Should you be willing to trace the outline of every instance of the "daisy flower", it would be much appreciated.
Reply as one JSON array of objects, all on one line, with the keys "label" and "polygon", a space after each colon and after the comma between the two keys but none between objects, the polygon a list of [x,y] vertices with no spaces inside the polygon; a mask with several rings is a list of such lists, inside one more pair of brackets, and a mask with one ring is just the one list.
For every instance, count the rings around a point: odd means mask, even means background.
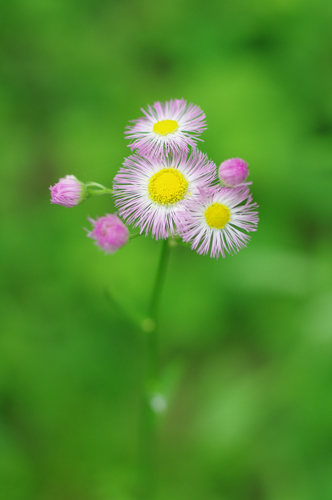
[{"label": "daisy flower", "polygon": [[133,121],[134,125],[126,127],[130,130],[125,131],[126,138],[133,141],[129,145],[132,151],[138,149],[139,154],[143,156],[159,156],[163,153],[167,156],[171,153],[173,154],[179,151],[188,151],[188,146],[196,147],[198,136],[207,128],[206,123],[206,117],[203,111],[197,106],[193,104],[189,104],[183,99],[168,100],[163,104],[159,102],[155,102],[153,106],[148,105],[147,111],[141,109],[145,116]]},{"label": "daisy flower", "polygon": [[184,204],[193,194],[198,193],[198,189],[208,187],[212,180],[216,180],[216,167],[214,163],[208,160],[207,156],[195,149],[188,158],[188,153],[180,152],[168,157],[162,156],[158,158],[144,158],[136,154],[125,159],[123,166],[114,178],[113,191],[116,206],[120,214],[128,223],[140,228],[140,232],[147,235],[150,230],[156,239],[165,238],[176,233],[177,213],[184,208]]},{"label": "daisy flower", "polygon": [[250,237],[246,232],[256,231],[258,222],[257,204],[252,202],[252,197],[246,186],[236,188],[212,187],[206,190],[202,190],[187,203],[184,210],[178,214],[179,220],[178,227],[179,233],[183,240],[191,243],[191,248],[196,250],[200,254],[207,254],[210,250],[210,256],[218,258],[220,254],[225,258],[225,252],[231,254],[245,247]]}]

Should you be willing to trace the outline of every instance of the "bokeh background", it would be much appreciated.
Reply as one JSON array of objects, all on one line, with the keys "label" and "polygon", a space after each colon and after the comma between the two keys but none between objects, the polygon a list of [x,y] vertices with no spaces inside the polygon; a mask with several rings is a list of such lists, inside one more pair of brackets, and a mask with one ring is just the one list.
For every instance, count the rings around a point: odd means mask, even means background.
[{"label": "bokeh background", "polygon": [[332,90],[332,4],[321,0],[220,1],[172,0],[162,3],[149,0],[12,0],[1,4],[0,26],[1,56],[0,110],[1,231],[0,438],[0,498],[6,500],[135,500],[136,496],[140,394],[143,365],[142,333],[135,325],[136,319],[144,316],[160,252],[160,243],[144,237],[136,239],[112,257],[103,255],[86,236],[87,218],[114,211],[111,197],[94,198],[71,210],[49,204],[49,186],[68,173],[85,181],[92,180],[111,187],[113,177],[129,150],[123,137],[124,128],[149,103],[182,97],[202,107],[209,123],[200,147],[217,163],[237,155],[249,162],[254,199],[260,204],[260,225],[245,251],[217,261],[178,246],[172,252],[160,310],[162,362],[169,406],[158,428],[158,500],[332,500],[332,239],[331,230]]}]

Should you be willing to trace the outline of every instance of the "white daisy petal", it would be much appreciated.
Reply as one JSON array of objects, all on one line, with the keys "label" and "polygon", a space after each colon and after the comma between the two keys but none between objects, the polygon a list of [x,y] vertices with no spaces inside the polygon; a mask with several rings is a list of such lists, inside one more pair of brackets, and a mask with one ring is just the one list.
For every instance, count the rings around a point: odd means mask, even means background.
[{"label": "white daisy petal", "polygon": [[120,214],[128,223],[140,228],[140,231],[148,234],[151,230],[153,238],[167,238],[169,234],[174,235],[177,229],[178,212],[182,210],[186,201],[199,192],[199,189],[207,188],[216,177],[216,167],[214,163],[208,160],[207,156],[195,149],[189,156],[186,152],[176,153],[167,157],[163,155],[158,158],[144,158],[136,154],[125,159],[123,166],[114,178],[113,191],[116,206]]},{"label": "white daisy petal", "polygon": [[178,214],[178,227],[179,233],[183,240],[191,243],[191,248],[195,250],[200,254],[207,254],[210,250],[210,256],[218,258],[220,254],[225,258],[225,252],[232,254],[245,247],[250,238],[245,232],[256,231],[258,220],[257,204],[252,201],[252,197],[247,187],[243,186],[235,188],[213,187],[201,190],[184,204],[183,208]]},{"label": "white daisy petal", "polygon": [[141,156],[159,156],[163,154],[166,156],[179,152],[188,152],[188,147],[196,147],[199,135],[207,128],[205,114],[199,107],[193,104],[189,104],[183,99],[176,99],[168,101],[163,104],[159,102],[155,102],[153,106],[148,105],[148,110],[141,109],[145,116],[133,121],[134,125],[126,127],[129,129],[125,133],[127,139],[131,140],[129,146],[133,152],[136,148]]}]

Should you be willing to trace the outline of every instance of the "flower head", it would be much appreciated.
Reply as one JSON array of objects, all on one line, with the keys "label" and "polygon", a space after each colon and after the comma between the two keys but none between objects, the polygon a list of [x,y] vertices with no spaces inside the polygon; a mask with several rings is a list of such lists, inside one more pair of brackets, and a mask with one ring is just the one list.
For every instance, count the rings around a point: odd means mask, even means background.
[{"label": "flower head", "polygon": [[64,178],[60,178],[59,182],[49,188],[51,192],[51,203],[61,205],[67,207],[72,207],[77,205],[81,203],[87,199],[88,195],[88,191],[85,185],[81,182],[73,175],[68,175]]},{"label": "flower head", "polygon": [[207,190],[201,190],[199,194],[187,202],[185,209],[179,215],[179,234],[185,242],[191,242],[191,249],[197,249],[198,254],[207,254],[210,250],[210,256],[218,258],[220,254],[225,258],[225,251],[231,254],[245,247],[250,237],[242,231],[256,231],[258,222],[257,204],[252,202],[252,198],[247,187],[230,188],[220,187],[213,187]]},{"label": "flower head", "polygon": [[243,160],[239,158],[234,158],[223,161],[221,164],[218,171],[221,182],[227,186],[234,187],[244,183],[247,178],[249,174],[248,164]]},{"label": "flower head", "polygon": [[189,146],[196,147],[198,137],[206,128],[206,118],[204,112],[197,106],[193,104],[189,104],[183,99],[176,99],[168,101],[163,104],[159,102],[155,102],[153,106],[148,105],[148,110],[141,109],[145,116],[133,121],[134,125],[126,127],[130,130],[125,131],[126,138],[133,141],[129,145],[132,151],[138,149],[139,154],[143,156],[156,156],[172,154],[182,151],[187,152]]},{"label": "flower head", "polygon": [[128,229],[116,214],[106,214],[106,215],[95,220],[88,218],[93,226],[93,230],[86,235],[96,241],[96,245],[107,254],[113,254],[120,248],[126,244],[129,238],[129,233]]},{"label": "flower head", "polygon": [[123,166],[114,178],[113,191],[116,205],[121,216],[130,224],[140,227],[141,232],[148,234],[149,230],[156,239],[168,237],[169,231],[173,236],[176,232],[177,216],[178,211],[183,209],[185,202],[194,194],[198,192],[198,188],[206,188],[216,177],[216,166],[209,160],[205,154],[195,150],[189,156],[184,152],[165,157],[164,155],[159,158],[144,158],[135,154],[124,160]]}]

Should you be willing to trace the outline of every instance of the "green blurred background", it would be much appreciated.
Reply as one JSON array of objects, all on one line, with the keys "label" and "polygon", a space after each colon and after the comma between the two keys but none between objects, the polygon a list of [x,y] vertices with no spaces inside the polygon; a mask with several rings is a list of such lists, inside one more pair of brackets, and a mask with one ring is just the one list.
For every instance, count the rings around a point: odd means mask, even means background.
[{"label": "green blurred background", "polygon": [[182,97],[202,107],[209,123],[200,147],[217,163],[237,155],[249,162],[254,198],[260,204],[260,225],[245,251],[217,261],[178,246],[172,252],[160,310],[162,357],[167,387],[171,387],[169,405],[158,430],[158,500],[332,500],[332,237],[331,233],[332,87],[332,3],[314,0],[226,1],[170,0],[163,3],[150,0],[13,0],[1,3],[0,27],[1,53],[0,112],[1,227],[0,498],[6,500],[135,500],[141,377],[143,372],[142,333],[134,327],[128,315],[144,314],[161,246],[150,238],[137,238],[113,256],[104,256],[86,236],[87,218],[114,211],[111,197],[94,198],[72,210],[50,204],[48,187],[67,173],[108,186],[129,150],[123,137],[124,128],[149,103]]}]

